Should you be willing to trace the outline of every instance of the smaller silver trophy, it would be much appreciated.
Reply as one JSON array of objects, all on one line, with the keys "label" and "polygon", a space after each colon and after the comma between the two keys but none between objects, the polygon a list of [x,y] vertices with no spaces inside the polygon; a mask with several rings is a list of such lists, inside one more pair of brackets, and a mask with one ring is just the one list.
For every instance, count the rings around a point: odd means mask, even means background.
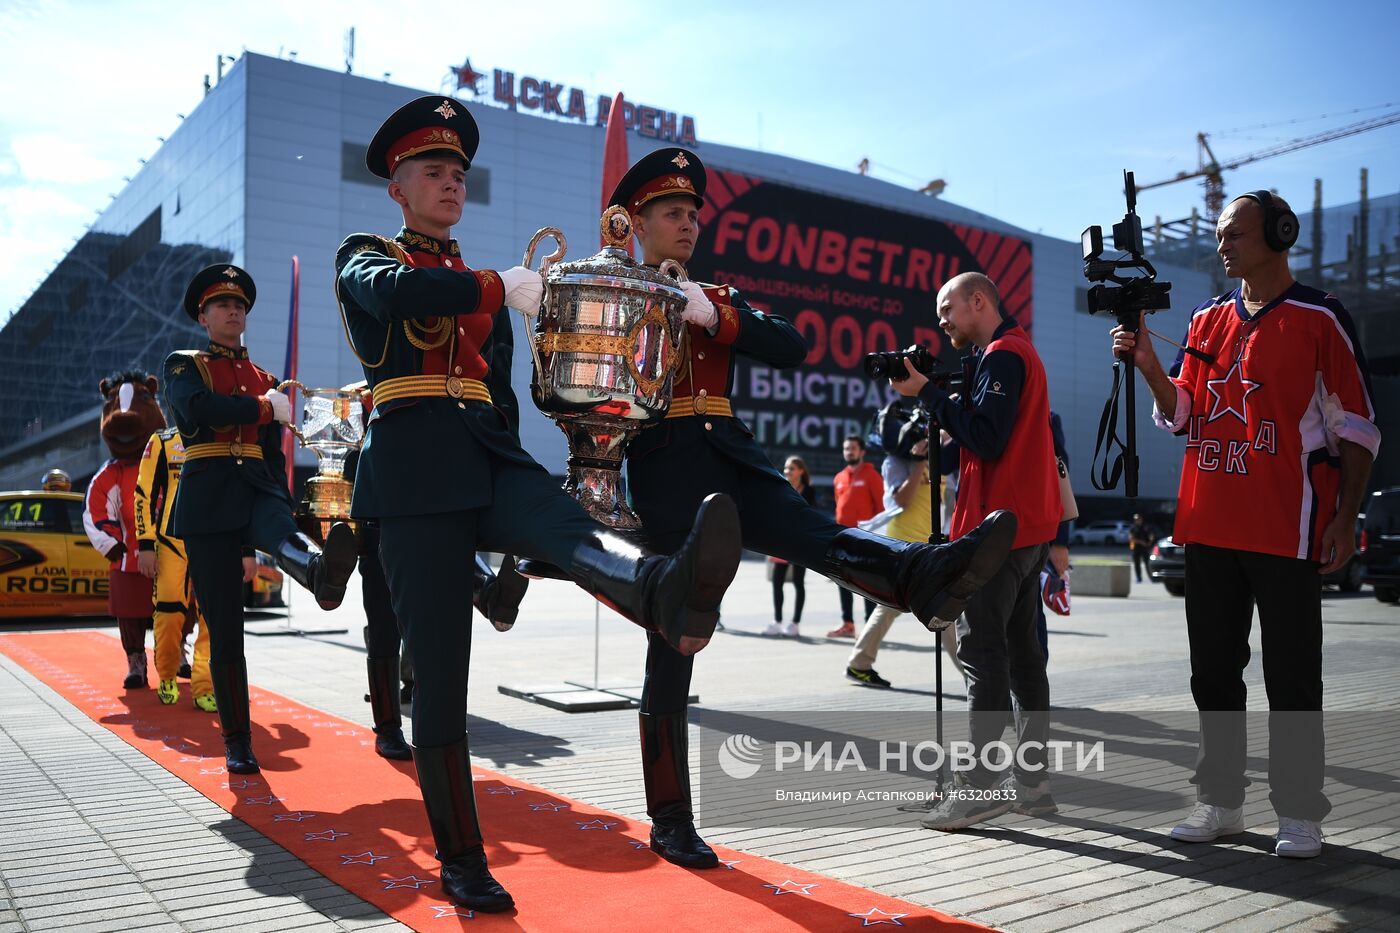
[{"label": "smaller silver trophy", "polygon": [[350,452],[359,448],[365,435],[362,391],[356,389],[309,388],[294,380],[288,380],[278,386],[279,391],[293,385],[302,392],[301,427],[288,426],[302,446],[313,450],[318,460],[317,473],[307,481],[302,499],[296,510],[297,522],[302,531],[318,541],[323,541],[331,525],[336,522],[350,522],[350,505],[352,485],[345,477],[345,463]]}]

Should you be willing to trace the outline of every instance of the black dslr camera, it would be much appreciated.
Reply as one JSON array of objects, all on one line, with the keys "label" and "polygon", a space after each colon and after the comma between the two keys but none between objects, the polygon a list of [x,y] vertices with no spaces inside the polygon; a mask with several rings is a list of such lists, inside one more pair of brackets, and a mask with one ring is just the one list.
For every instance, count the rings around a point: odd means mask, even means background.
[{"label": "black dslr camera", "polygon": [[[1103,229],[1095,224],[1082,233],[1082,241],[1085,278],[1096,284],[1088,291],[1088,309],[1091,314],[1105,313],[1115,316],[1121,324],[1136,331],[1139,315],[1170,308],[1170,282],[1156,282],[1156,270],[1144,256],[1141,220],[1135,211],[1136,193],[1133,172],[1124,171],[1125,193],[1128,209],[1123,219],[1112,227],[1114,249],[1129,255],[1125,258],[1104,259]],[[1119,275],[1120,271],[1141,273],[1137,275]]]},{"label": "black dslr camera", "polygon": [[902,351],[880,351],[869,353],[864,357],[863,366],[866,375],[872,379],[888,379],[894,381],[903,381],[908,377],[903,361],[908,359],[914,369],[929,378],[931,382],[951,392],[960,389],[963,381],[962,374],[940,369],[937,357],[922,346],[914,346]]}]

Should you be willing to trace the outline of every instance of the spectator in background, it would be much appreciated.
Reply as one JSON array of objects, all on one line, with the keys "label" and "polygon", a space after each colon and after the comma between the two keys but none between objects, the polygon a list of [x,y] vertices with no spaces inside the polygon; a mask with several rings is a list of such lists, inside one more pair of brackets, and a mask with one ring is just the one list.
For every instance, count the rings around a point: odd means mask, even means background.
[{"label": "spectator in background", "polygon": [[[929,444],[925,427],[924,437],[908,446],[906,457],[895,450],[888,450],[882,469],[886,511],[861,527],[902,541],[925,542],[931,539],[933,520],[932,484],[928,467]],[[847,662],[846,677],[863,685],[888,689],[892,684],[876,672],[874,665],[879,648],[894,620],[901,614],[899,610],[881,605],[871,614],[862,628]],[[964,669],[956,656],[955,626],[943,627],[938,637],[940,646],[952,659],[960,677]]]},{"label": "spectator in background", "polygon": [[[772,584],[775,620],[765,631],[764,635],[798,637],[800,620],[805,601],[805,568],[776,557],[768,557]],[[788,482],[809,506],[816,506],[816,495],[805,460],[792,455],[785,461],[784,474]],[[792,621],[785,627],[781,624],[784,598],[782,585],[786,582],[792,582],[795,591]]]},{"label": "spectator in background", "polygon": [[1132,559],[1136,582],[1143,583],[1143,571],[1148,565],[1148,555],[1154,542],[1154,532],[1141,513],[1133,515],[1133,523],[1130,528],[1129,535],[1129,545],[1132,555]]},{"label": "spectator in background", "polygon": [[[848,435],[843,442],[843,456],[847,465],[833,480],[836,505],[835,517],[838,524],[847,527],[854,527],[880,513],[883,509],[884,485],[879,472],[865,460],[866,444],[858,435]],[[849,590],[840,586],[841,626],[827,633],[828,637],[854,637],[853,593]],[[870,618],[876,604],[867,598],[865,602],[865,619]]]}]

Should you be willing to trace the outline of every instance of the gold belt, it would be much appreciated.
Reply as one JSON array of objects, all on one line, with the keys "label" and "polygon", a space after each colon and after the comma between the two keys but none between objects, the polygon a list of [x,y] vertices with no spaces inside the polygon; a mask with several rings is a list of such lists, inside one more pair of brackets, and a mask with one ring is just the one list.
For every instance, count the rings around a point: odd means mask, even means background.
[{"label": "gold belt", "polygon": [[198,444],[185,447],[185,461],[216,457],[223,457],[263,459],[264,455],[262,448],[256,443],[236,442],[215,442]]},{"label": "gold belt", "polygon": [[479,380],[454,376],[432,375],[421,375],[387,379],[375,385],[371,391],[375,405],[401,398],[444,397],[459,399],[469,399],[491,403],[492,399],[488,387]]},{"label": "gold belt", "polygon": [[671,418],[698,416],[733,417],[732,407],[729,399],[721,396],[701,395],[697,396],[686,396],[673,398],[666,417]]}]

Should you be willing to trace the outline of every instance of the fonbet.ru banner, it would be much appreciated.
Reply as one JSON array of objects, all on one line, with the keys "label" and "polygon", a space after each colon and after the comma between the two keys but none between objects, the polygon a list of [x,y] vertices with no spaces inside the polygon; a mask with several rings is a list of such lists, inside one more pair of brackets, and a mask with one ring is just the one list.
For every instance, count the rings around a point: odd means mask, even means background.
[{"label": "fonbet.ru banner", "polygon": [[756,308],[788,318],[812,347],[803,366],[779,372],[736,355],[735,410],[754,431],[757,440],[777,463],[791,453],[804,457],[816,475],[830,475],[842,468],[840,445],[846,434],[863,434],[872,415],[892,396],[886,384],[867,379],[860,364],[866,353],[922,345],[938,354],[943,366],[959,371],[958,356],[939,329],[934,307],[937,290],[960,272],[983,271],[999,286],[1004,309],[1029,330],[1032,322],[1032,256],[1029,242],[1012,236],[836,198],[712,168],[697,246],[689,270],[694,279],[732,285]]}]

